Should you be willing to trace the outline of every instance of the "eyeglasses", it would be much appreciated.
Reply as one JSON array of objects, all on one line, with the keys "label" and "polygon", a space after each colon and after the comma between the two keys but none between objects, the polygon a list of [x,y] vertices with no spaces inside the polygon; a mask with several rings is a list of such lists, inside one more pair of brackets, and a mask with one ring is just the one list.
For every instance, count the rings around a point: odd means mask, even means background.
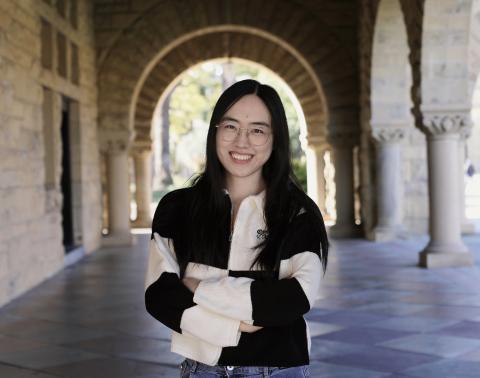
[{"label": "eyeglasses", "polygon": [[267,143],[269,139],[271,133],[268,127],[260,126],[255,126],[244,128],[239,127],[230,123],[223,123],[216,125],[220,138],[227,142],[231,142],[239,136],[242,129],[246,130],[247,136],[250,143],[255,146],[261,146]]}]

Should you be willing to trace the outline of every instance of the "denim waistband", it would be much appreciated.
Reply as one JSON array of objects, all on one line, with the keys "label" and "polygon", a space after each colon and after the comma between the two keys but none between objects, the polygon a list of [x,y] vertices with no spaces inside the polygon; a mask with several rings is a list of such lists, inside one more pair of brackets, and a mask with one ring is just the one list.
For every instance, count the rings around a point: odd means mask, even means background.
[{"label": "denim waistband", "polygon": [[227,377],[228,376],[233,375],[252,375],[256,374],[265,376],[266,377],[270,376],[273,372],[277,370],[282,369],[281,367],[272,367],[250,366],[219,366],[221,365],[212,366],[195,361],[187,358],[183,363],[193,372],[201,372],[201,371],[213,373],[222,374],[228,373]]}]

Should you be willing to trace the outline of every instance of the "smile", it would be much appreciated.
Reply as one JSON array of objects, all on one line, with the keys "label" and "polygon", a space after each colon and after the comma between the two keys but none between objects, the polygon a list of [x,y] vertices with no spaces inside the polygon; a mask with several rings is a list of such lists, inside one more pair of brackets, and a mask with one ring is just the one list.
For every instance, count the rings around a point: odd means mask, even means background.
[{"label": "smile", "polygon": [[252,155],[246,154],[242,154],[231,152],[230,154],[234,160],[245,161],[251,160],[250,159],[254,156]]}]

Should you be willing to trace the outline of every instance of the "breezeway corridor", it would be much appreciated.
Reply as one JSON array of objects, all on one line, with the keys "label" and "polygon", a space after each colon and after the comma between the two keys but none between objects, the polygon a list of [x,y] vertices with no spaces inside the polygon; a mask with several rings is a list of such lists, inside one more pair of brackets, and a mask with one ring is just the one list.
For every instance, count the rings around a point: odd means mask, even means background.
[{"label": "breezeway corridor", "polygon": [[[328,268],[316,306],[308,315],[312,338],[311,363],[312,377],[366,378],[387,377],[433,377],[478,378],[480,370],[480,281],[480,236],[465,237],[465,242],[476,255],[476,266],[472,267],[427,270],[416,267],[418,252],[427,242],[427,238],[380,243],[358,240],[334,241]],[[87,378],[145,378],[178,377],[181,358],[169,352],[169,331],[146,313],[143,303],[143,279],[146,266],[148,235],[135,235],[136,243],[132,248],[125,247],[105,248],[62,271],[49,280],[0,309],[0,378],[50,377]]]}]

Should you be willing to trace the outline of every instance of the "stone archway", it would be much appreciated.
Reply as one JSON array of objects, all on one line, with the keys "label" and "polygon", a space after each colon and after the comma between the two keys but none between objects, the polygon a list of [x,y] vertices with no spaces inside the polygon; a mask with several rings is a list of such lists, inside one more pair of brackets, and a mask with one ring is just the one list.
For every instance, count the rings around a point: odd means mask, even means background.
[{"label": "stone archway", "polygon": [[[100,128],[128,128],[133,126],[132,120],[129,116],[135,89],[145,78],[145,73],[151,70],[150,65],[154,65],[159,51],[163,51],[169,46],[174,46],[193,36],[205,34],[216,27],[218,31],[240,29],[251,34],[273,36],[276,41],[275,46],[280,45],[290,52],[295,52],[296,57],[308,63],[315,76],[319,78],[328,103],[328,109],[331,116],[330,124],[341,125],[350,129],[355,121],[357,108],[355,95],[356,83],[355,56],[341,46],[338,41],[321,22],[296,4],[286,1],[260,3],[252,1],[247,8],[241,1],[217,2],[173,1],[165,1],[147,8],[127,25],[115,39],[115,43],[101,53],[102,62],[99,68],[99,112]],[[224,52],[228,41],[228,34],[224,32]],[[192,14],[199,16],[192,18]]]},{"label": "stone archway", "polygon": [[135,142],[141,143],[148,142],[150,134],[151,120],[160,95],[179,75],[190,67],[203,61],[225,57],[238,58],[256,62],[267,67],[283,79],[297,96],[304,112],[309,135],[325,136],[328,116],[326,100],[318,79],[309,64],[299,59],[298,54],[287,46],[279,44],[272,35],[249,28],[229,28],[223,27],[208,30],[199,35],[194,35],[182,38],[182,42],[168,47],[157,55],[155,64],[150,65],[149,73],[141,75],[144,79],[139,82],[132,100],[131,118],[133,118],[133,127],[135,131]]},{"label": "stone archway", "polygon": [[[325,141],[328,123],[328,133],[355,134],[358,124],[357,114],[355,54],[342,47],[337,37],[332,34],[325,25],[296,3],[289,1],[245,3],[240,1],[218,1],[200,2],[186,0],[181,2],[169,1],[149,5],[127,22],[121,32],[117,33],[111,46],[100,51],[101,63],[99,70],[99,129],[104,141],[108,145],[109,135],[118,135],[117,130],[136,131],[134,146],[151,144],[147,136],[154,104],[163,88],[179,73],[178,67],[186,68],[202,58],[223,57],[236,53],[231,48],[232,42],[236,47],[238,56],[249,59],[257,59],[283,77],[294,90],[302,105],[311,135],[312,148]],[[257,52],[253,46],[261,47]]]}]

